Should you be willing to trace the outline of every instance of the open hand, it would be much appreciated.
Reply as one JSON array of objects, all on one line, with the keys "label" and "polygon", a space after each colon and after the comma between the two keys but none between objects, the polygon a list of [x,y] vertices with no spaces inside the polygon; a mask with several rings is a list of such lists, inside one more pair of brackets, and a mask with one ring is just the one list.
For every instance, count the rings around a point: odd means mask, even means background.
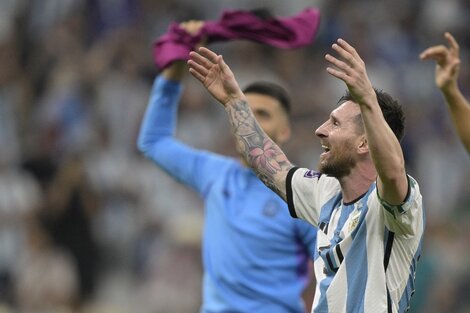
[{"label": "open hand", "polygon": [[450,33],[446,32],[444,36],[450,46],[440,45],[434,46],[427,49],[420,54],[420,60],[427,60],[431,59],[436,61],[435,81],[437,86],[441,89],[445,89],[455,84],[456,86],[460,68],[459,46],[456,40]]},{"label": "open hand", "polygon": [[338,39],[337,42],[332,45],[332,47],[339,55],[341,59],[339,59],[329,54],[328,53],[324,58],[335,67],[327,67],[327,72],[333,76],[343,81],[347,86],[354,100],[360,105],[367,103],[376,97],[375,92],[369,79],[366,70],[364,61],[360,57],[356,50],[343,39]]},{"label": "open hand", "polygon": [[236,80],[232,71],[224,61],[221,55],[218,55],[212,51],[204,47],[200,47],[197,52],[192,51],[188,62],[189,68],[189,72],[204,85],[204,86],[211,94],[215,98],[222,104],[225,105],[232,100],[244,98],[244,96]]}]

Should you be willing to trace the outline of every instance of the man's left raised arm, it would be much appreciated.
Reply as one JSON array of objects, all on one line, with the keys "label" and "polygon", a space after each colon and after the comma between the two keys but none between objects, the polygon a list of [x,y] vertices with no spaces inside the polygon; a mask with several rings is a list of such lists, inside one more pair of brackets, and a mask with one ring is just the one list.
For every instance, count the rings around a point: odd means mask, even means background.
[{"label": "man's left raised arm", "polygon": [[386,121],[379,106],[376,94],[367,74],[365,64],[355,49],[344,40],[338,39],[337,43],[333,43],[332,47],[339,55],[339,59],[327,53],[325,59],[335,66],[333,67],[327,67],[327,72],[333,76],[343,81],[347,86],[353,98],[360,108],[364,125],[367,143],[370,154],[378,175],[377,181],[379,196],[388,203],[392,205],[396,205],[400,204],[405,200],[408,190],[408,181],[405,169],[404,158],[402,149],[398,140]]}]

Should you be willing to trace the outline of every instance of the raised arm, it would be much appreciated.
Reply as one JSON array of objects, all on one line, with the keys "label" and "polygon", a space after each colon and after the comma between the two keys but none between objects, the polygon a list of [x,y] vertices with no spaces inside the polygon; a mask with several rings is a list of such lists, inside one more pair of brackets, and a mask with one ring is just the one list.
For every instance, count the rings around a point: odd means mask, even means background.
[{"label": "raised arm", "polygon": [[378,175],[377,182],[378,190],[380,197],[388,203],[394,205],[400,204],[405,200],[408,189],[408,182],[405,170],[403,153],[398,140],[393,132],[388,125],[379,106],[376,94],[368,77],[364,61],[360,57],[355,49],[344,40],[338,39],[337,43],[333,44],[333,48],[339,55],[339,59],[328,54],[324,57],[335,67],[327,67],[327,72],[345,83],[355,101],[360,107],[362,117],[364,125],[367,142],[370,154]]},{"label": "raised arm", "polygon": [[[168,80],[177,81],[181,81],[184,77],[186,73],[185,61],[176,61],[171,64],[162,71],[161,75]],[[178,25],[188,33],[193,35],[197,33],[204,25],[204,21],[196,20],[189,20],[191,21],[184,22]],[[202,42],[199,42],[198,45],[202,45]]]},{"label": "raised arm", "polygon": [[458,80],[460,67],[459,46],[454,37],[449,32],[444,34],[449,46],[440,45],[431,47],[422,52],[419,57],[423,60],[433,60],[436,62],[435,79],[436,86],[440,89],[444,97],[450,111],[452,119],[458,134],[468,152],[470,153],[470,104],[464,97],[461,92],[458,85]]},{"label": "raised arm", "polygon": [[[177,125],[178,106],[183,87],[181,80],[187,71],[185,62],[176,61],[166,68],[155,80],[149,99],[148,105],[142,121],[138,139],[138,149],[158,166],[172,177],[197,191],[200,195],[205,196],[213,181],[219,177],[221,172],[231,163],[224,157],[205,151],[193,148],[178,140],[175,136]],[[188,31],[200,27],[200,22],[194,21],[182,24]]]},{"label": "raised arm", "polygon": [[[167,138],[172,138],[175,132],[176,124],[178,103],[182,92],[182,86],[181,81],[185,74],[185,61],[176,61],[164,69],[160,76],[157,77],[152,88],[148,105],[146,112],[143,118],[138,140],[138,147],[140,151],[150,157],[158,155],[154,152],[156,144]],[[204,22],[200,21],[190,21],[180,24],[183,29],[190,33],[195,33],[202,27]]]},{"label": "raised arm", "polygon": [[248,104],[245,96],[241,90],[231,70],[221,56],[206,48],[202,47],[196,52],[191,52],[188,63],[190,73],[202,83],[215,99],[219,101],[224,106],[229,118],[233,132],[236,138],[237,148],[247,162],[255,171],[257,175],[263,182],[267,186],[275,192],[285,200],[286,198],[286,188],[285,184],[288,171],[293,167],[283,152],[266,134],[262,129],[256,120]]}]

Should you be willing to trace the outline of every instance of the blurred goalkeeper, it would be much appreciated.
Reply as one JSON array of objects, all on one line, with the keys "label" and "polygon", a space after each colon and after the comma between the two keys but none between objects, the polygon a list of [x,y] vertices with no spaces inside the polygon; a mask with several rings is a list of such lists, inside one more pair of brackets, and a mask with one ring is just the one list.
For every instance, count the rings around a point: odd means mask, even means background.
[{"label": "blurred goalkeeper", "polygon": [[[194,190],[203,198],[205,205],[205,218],[202,250],[204,271],[202,313],[232,312],[247,313],[305,313],[305,307],[301,294],[313,277],[309,267],[316,239],[316,230],[306,222],[290,219],[285,202],[260,182],[243,160],[239,160],[192,148],[174,138],[178,106],[183,88],[181,81],[187,70],[185,61],[173,61],[155,80],[139,135],[138,144],[140,150],[171,176]],[[257,82],[246,87],[245,91],[260,124],[279,145],[290,138],[289,113],[289,98],[281,87],[271,83]],[[189,34],[195,34],[205,24],[199,20],[179,24]]]}]

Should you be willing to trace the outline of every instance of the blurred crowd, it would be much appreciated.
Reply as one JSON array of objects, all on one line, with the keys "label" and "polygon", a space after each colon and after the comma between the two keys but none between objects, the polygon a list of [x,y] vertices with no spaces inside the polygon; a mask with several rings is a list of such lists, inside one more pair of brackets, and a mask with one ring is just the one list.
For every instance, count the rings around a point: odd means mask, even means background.
[{"label": "blurred crowd", "polygon": [[[345,91],[344,84],[327,75],[324,57],[337,37],[345,38],[355,46],[365,61],[374,85],[391,93],[405,106],[407,131],[403,144],[408,170],[420,183],[427,215],[427,225],[422,256],[417,275],[417,288],[411,311],[415,313],[470,312],[470,300],[466,292],[470,287],[470,159],[455,135],[443,100],[434,84],[434,64],[419,61],[418,54],[428,46],[443,42],[443,31],[450,31],[460,43],[462,63],[460,85],[465,95],[470,97],[470,3],[465,0],[393,0],[377,1],[319,0],[315,1],[141,0],[5,0],[0,2],[0,312],[51,313],[57,312],[156,313],[196,313],[200,302],[201,268],[200,241],[203,218],[202,202],[190,191],[176,183],[137,152],[136,139],[153,80],[158,73],[152,58],[152,42],[166,31],[170,22],[192,19],[217,19],[224,9],[251,9],[266,7],[275,15],[291,16],[308,6],[320,8],[322,15],[320,31],[315,42],[308,47],[294,50],[281,50],[246,41],[238,41],[214,44],[212,48],[223,55],[243,85],[260,78],[283,84],[289,91],[293,102],[293,139],[284,148],[291,161],[301,166],[315,168],[321,148],[313,133]],[[191,145],[236,157],[225,113],[189,74],[181,105],[177,137]]]}]

